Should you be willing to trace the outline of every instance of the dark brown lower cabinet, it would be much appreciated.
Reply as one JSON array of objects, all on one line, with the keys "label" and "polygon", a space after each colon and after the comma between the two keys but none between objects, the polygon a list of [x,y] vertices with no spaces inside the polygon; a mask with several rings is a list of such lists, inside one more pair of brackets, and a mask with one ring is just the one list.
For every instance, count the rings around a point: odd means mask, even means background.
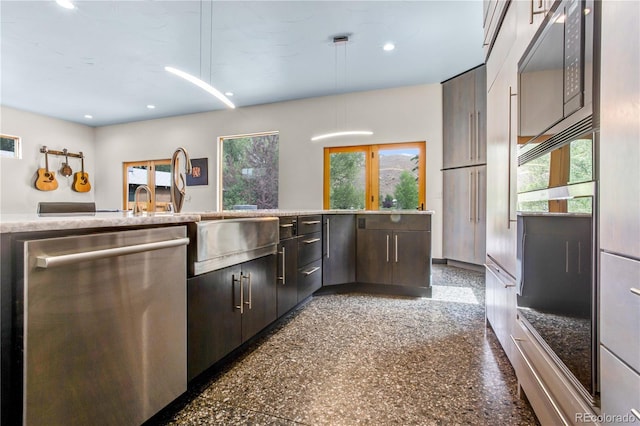
[{"label": "dark brown lower cabinet", "polygon": [[271,255],[187,279],[187,370],[188,380],[192,379],[263,329],[277,318],[276,301],[276,255]]},{"label": "dark brown lower cabinet", "polygon": [[414,287],[430,287],[431,279],[431,249],[430,216],[426,215],[358,215],[356,261],[357,279],[358,283],[387,284]]}]

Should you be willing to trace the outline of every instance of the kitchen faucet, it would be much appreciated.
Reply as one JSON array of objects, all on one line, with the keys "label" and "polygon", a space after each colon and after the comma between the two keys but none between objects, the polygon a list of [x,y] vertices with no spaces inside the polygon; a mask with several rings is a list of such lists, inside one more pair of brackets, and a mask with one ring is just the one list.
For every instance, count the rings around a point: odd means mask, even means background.
[{"label": "kitchen faucet", "polygon": [[144,189],[147,193],[147,202],[148,204],[151,200],[151,193],[150,188],[146,185],[139,185],[136,189],[134,195],[134,203],[133,214],[136,215],[140,215],[144,212],[143,211],[139,206],[139,200],[140,194]]},{"label": "kitchen faucet", "polygon": [[[185,159],[185,170],[186,174],[192,174],[192,167],[190,158],[185,148],[179,146],[173,154],[171,162],[171,172],[172,178],[170,190],[171,200],[174,210],[178,214],[181,210],[185,199],[186,185],[184,176],[178,169],[178,158],[181,151],[184,155]],[[180,180],[183,185],[180,186]]]}]

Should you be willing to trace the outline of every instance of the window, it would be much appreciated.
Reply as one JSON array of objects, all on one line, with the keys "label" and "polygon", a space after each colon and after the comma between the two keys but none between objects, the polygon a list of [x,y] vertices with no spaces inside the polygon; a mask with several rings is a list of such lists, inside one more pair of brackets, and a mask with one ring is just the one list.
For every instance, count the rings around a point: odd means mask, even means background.
[{"label": "window", "polygon": [[222,187],[220,198],[220,203],[222,210],[243,209],[278,209],[279,147],[279,133],[264,133],[220,138],[219,150],[220,154],[220,168]]},{"label": "window", "polygon": [[0,157],[17,158],[21,158],[21,149],[20,138],[16,136],[0,135]]},{"label": "window", "polygon": [[[151,203],[145,203],[139,207],[144,211],[165,211],[167,205],[170,201],[170,181],[171,183],[170,159],[165,159],[161,160],[153,160],[123,163],[123,207],[126,211],[134,208],[134,196],[136,188],[141,185],[147,185],[151,191]],[[147,195],[144,190],[140,196],[140,200],[147,200]]]},{"label": "window", "polygon": [[324,209],[360,209],[379,210],[390,209],[406,210],[425,209],[425,142],[324,148]]}]

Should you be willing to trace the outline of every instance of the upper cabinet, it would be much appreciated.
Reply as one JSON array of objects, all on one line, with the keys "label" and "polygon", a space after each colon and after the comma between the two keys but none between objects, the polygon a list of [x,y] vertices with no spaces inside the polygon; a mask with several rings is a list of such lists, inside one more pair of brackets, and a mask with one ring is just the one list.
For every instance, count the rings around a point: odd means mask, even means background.
[{"label": "upper cabinet", "polygon": [[448,80],[443,83],[443,136],[444,140],[443,155],[443,165],[445,169],[450,168],[481,164],[486,163],[486,73],[485,66],[483,65],[472,70]]}]

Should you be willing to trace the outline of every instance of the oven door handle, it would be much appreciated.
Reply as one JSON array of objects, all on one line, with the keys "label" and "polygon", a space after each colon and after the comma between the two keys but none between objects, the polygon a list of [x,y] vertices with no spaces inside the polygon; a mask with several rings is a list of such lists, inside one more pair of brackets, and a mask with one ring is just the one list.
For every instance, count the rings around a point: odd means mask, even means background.
[{"label": "oven door handle", "polygon": [[36,266],[40,268],[48,268],[78,263],[86,261],[90,261],[150,251],[180,246],[188,244],[190,240],[186,237],[156,242],[147,243],[129,246],[105,249],[85,252],[80,252],[54,256],[50,256],[44,255],[36,257]]}]

